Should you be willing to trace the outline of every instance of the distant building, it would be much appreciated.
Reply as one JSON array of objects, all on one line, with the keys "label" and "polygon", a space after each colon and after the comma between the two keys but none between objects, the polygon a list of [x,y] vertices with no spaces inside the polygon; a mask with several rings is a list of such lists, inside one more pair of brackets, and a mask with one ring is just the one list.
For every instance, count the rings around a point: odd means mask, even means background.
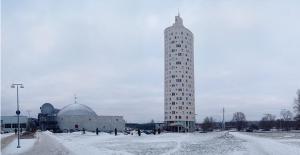
[{"label": "distant building", "polygon": [[179,15],[175,17],[175,23],[169,27],[164,30],[165,67],[164,84],[164,118],[167,130],[179,132],[188,131],[195,131],[195,107],[194,74],[194,51],[193,34],[191,31],[184,27],[182,19]]},{"label": "distant building", "polygon": [[[18,123],[17,119],[18,119],[17,115],[15,116],[1,116],[1,131],[6,132],[14,132],[15,129],[18,129]],[[20,116],[19,120],[20,124],[20,130],[25,131],[27,127],[28,123],[28,117],[24,116]]]},{"label": "distant building", "polygon": [[97,127],[100,131],[109,132],[114,131],[115,127],[118,131],[123,131],[125,128],[125,121],[122,116],[99,116],[89,107],[85,105],[77,103],[72,104],[68,105],[61,109],[57,115],[57,120],[59,128],[65,132],[68,131],[75,131],[82,130],[83,128],[87,131],[95,131]]},{"label": "distant building", "polygon": [[54,130],[54,131],[58,129],[57,120],[57,114],[59,111],[59,109],[54,108],[54,106],[53,105],[49,103],[44,103],[40,108],[41,112],[38,115],[39,128],[43,131],[48,130]]}]

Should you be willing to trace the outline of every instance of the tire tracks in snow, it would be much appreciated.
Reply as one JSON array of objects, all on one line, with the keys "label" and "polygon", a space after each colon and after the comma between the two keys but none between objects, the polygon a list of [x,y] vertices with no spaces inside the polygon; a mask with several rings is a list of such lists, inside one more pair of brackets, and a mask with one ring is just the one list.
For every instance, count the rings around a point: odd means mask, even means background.
[{"label": "tire tracks in snow", "polygon": [[264,138],[248,135],[236,132],[231,132],[230,134],[234,135],[236,137],[241,139],[246,140],[245,145],[247,149],[247,150],[246,154],[265,155],[282,155],[284,154],[295,155],[300,153],[300,148],[291,145],[280,143],[280,142],[275,140],[275,139]]}]

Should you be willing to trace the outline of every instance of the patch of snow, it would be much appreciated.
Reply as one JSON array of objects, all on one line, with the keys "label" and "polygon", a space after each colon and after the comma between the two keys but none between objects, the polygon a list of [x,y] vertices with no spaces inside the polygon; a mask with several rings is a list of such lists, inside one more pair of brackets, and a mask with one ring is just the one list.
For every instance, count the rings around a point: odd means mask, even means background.
[{"label": "patch of snow", "polygon": [[236,137],[243,139],[246,141],[244,145],[245,145],[249,154],[261,155],[268,154],[273,155],[294,154],[292,155],[300,154],[300,148],[293,145],[291,145],[280,143],[280,142],[273,139],[257,137],[258,136],[252,136],[236,132],[234,133],[230,133],[232,134]]},{"label": "patch of snow", "polygon": [[7,155],[20,154],[25,152],[29,150],[33,147],[35,142],[36,142],[36,138],[32,139],[20,139],[20,144],[21,148],[17,148],[18,141],[17,138],[15,139],[6,147],[4,149],[2,152],[3,155]]},{"label": "patch of snow", "polygon": [[4,133],[6,134],[1,134],[1,141],[2,139],[15,134],[16,133]]}]

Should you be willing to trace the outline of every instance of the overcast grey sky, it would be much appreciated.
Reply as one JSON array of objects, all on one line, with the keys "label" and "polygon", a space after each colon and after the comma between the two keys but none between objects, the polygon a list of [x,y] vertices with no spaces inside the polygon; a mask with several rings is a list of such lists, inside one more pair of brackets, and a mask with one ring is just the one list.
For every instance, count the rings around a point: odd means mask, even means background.
[{"label": "overcast grey sky", "polygon": [[68,104],[74,103],[74,94],[78,95],[78,102],[90,106],[99,115],[123,115],[127,122],[149,122],[152,118],[156,121],[163,121],[163,88],[164,55],[163,30],[173,24],[175,16],[179,10],[185,26],[191,30],[194,34],[196,106],[197,121],[201,123],[205,116],[213,116],[216,120],[220,120],[222,107],[226,107],[226,119],[230,121],[233,112],[241,111],[245,113],[247,120],[256,120],[261,118],[264,113],[271,113],[279,116],[281,108],[291,110],[296,91],[300,86],[300,0],[218,0],[178,1],[168,0],[144,1],[138,0],[134,1],[58,0],[41,1],[35,0],[1,0],[1,7],[1,84],[1,109],[2,115],[14,115],[16,107],[16,89],[9,88],[12,82],[22,82],[26,88],[20,90],[20,103],[22,114],[28,115],[26,111],[30,110],[32,115],[37,115],[40,106],[45,102],[49,102],[57,108],[61,108]]}]

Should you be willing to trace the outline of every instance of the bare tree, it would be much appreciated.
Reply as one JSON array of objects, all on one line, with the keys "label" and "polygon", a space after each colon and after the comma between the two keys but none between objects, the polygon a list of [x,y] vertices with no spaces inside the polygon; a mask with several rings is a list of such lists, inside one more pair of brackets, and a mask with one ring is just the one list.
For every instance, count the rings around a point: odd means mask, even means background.
[{"label": "bare tree", "polygon": [[205,117],[204,121],[203,122],[202,127],[203,131],[212,131],[214,127],[214,119],[211,117]]},{"label": "bare tree", "polygon": [[265,114],[262,118],[262,119],[259,124],[261,126],[259,127],[265,130],[269,130],[275,126],[275,120],[276,116],[271,114]]},{"label": "bare tree", "polygon": [[297,92],[297,97],[295,99],[294,109],[297,115],[300,115],[300,88]]},{"label": "bare tree", "polygon": [[296,122],[296,128],[299,129],[300,129],[300,88],[297,92],[297,96],[295,100],[294,108],[296,115],[294,118],[294,119]]},{"label": "bare tree", "polygon": [[293,116],[292,112],[288,111],[290,110],[282,109],[280,113],[281,116],[284,121],[291,121],[293,117]]},{"label": "bare tree", "polygon": [[285,129],[286,130],[290,130],[291,122],[293,118],[293,116],[292,112],[288,111],[290,110],[282,109],[284,110],[281,110],[280,114],[282,118],[281,117],[280,123],[280,127]]},{"label": "bare tree", "polygon": [[245,128],[247,124],[245,114],[241,112],[237,112],[233,114],[233,117],[232,122],[235,122],[235,125],[238,131],[239,131]]}]

